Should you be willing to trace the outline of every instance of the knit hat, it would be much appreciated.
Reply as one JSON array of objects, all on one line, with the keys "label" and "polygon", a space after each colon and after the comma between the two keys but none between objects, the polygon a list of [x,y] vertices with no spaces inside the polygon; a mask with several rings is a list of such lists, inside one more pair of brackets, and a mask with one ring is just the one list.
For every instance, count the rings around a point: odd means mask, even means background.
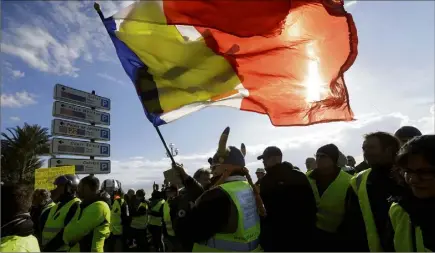
[{"label": "knit hat", "polygon": [[331,158],[334,163],[338,163],[339,158],[340,154],[340,152],[337,146],[333,144],[328,144],[321,147],[317,150],[317,153],[322,153],[326,155]]}]

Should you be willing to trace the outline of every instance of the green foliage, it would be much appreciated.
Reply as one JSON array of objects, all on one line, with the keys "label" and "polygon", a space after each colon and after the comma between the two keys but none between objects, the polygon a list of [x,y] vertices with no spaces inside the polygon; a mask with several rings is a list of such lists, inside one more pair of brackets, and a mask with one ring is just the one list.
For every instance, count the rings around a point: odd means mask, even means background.
[{"label": "green foliage", "polygon": [[49,153],[49,145],[48,143],[50,135],[48,133],[48,129],[37,125],[30,125],[25,123],[23,127],[18,126],[14,128],[8,128],[6,133],[1,133],[1,177],[3,182],[24,183],[33,183],[35,170],[42,166],[42,161],[40,158],[41,155],[45,155]]}]

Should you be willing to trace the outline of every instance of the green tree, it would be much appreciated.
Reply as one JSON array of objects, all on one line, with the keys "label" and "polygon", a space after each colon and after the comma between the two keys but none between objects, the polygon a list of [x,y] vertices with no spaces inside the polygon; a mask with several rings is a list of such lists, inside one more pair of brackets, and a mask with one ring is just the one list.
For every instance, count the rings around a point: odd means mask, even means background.
[{"label": "green tree", "polygon": [[14,128],[8,128],[6,133],[2,133],[1,148],[1,173],[2,181],[6,182],[23,183],[30,183],[34,181],[34,171],[42,166],[42,161],[39,156],[49,154],[49,145],[48,143],[50,135],[48,133],[48,129],[37,125],[30,125],[25,123],[23,127],[18,126]]}]

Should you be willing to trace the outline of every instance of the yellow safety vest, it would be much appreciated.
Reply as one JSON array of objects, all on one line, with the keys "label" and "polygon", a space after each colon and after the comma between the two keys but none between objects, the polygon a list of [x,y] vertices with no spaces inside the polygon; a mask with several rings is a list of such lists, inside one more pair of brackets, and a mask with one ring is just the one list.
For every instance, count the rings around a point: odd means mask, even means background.
[{"label": "yellow safety vest", "polygon": [[149,215],[149,224],[151,225],[158,226],[162,226],[162,217],[158,217],[153,215],[152,212],[158,213],[161,207],[165,202],[164,198],[163,200],[162,198],[156,205],[151,208],[151,213]]},{"label": "yellow safety vest", "polygon": [[342,222],[344,217],[345,211],[345,202],[347,190],[349,186],[352,176],[345,172],[341,170],[337,177],[328,187],[320,197],[316,183],[314,179],[310,177],[311,171],[307,173],[307,175],[310,183],[316,200],[317,208],[317,228],[331,233],[335,233],[338,227]]},{"label": "yellow safety vest", "polygon": [[[393,227],[394,233],[394,246],[396,252],[431,252],[429,249],[425,248],[421,229],[418,227],[413,228],[409,215],[398,203],[393,203],[390,208],[389,213],[390,219]],[[415,235],[415,239],[411,238]],[[412,231],[414,228],[414,232]]]},{"label": "yellow safety vest", "polygon": [[25,237],[15,236],[8,236],[1,238],[0,247],[0,252],[40,252],[38,241],[35,236],[31,235]]},{"label": "yellow safety vest", "polygon": [[50,209],[54,206],[57,205],[53,202],[49,203],[41,212],[41,215],[45,212]]},{"label": "yellow safety vest", "polygon": [[[67,214],[72,206],[81,201],[77,198],[74,198],[67,203],[58,210],[58,204],[57,204],[51,208],[44,227],[42,233],[42,245],[45,246],[65,227],[64,222]],[[69,248],[67,245],[64,245],[60,248],[56,251],[65,251]],[[79,207],[77,210],[78,211]]]},{"label": "yellow safety vest", "polygon": [[371,168],[360,172],[355,176],[351,180],[351,184],[352,188],[357,195],[359,202],[360,207],[364,221],[365,225],[368,243],[369,248],[371,252],[382,252],[384,248],[382,248],[377,230],[376,224],[371,209],[370,201],[368,195],[366,185],[367,187],[367,180],[370,173],[371,172]]},{"label": "yellow safety vest", "polygon": [[175,233],[173,229],[172,222],[170,214],[170,206],[168,202],[165,202],[163,206],[163,220],[166,226],[166,230],[168,235],[171,236],[175,236]]},{"label": "yellow safety vest", "polygon": [[[148,219],[147,214],[139,216],[134,216],[132,219],[132,221],[130,226],[133,228],[138,229],[144,229],[146,228],[148,223]],[[137,209],[138,211],[141,207],[145,207],[147,211],[148,210],[148,206],[147,203],[141,202]]]},{"label": "yellow safety vest", "polygon": [[124,203],[124,199],[120,198],[121,199],[115,199],[114,201],[111,209],[110,230],[113,235],[122,235],[123,231],[122,221],[121,216],[121,208]]},{"label": "yellow safety vest", "polygon": [[[103,203],[104,213],[104,217],[107,222],[105,222],[98,226],[93,229],[89,234],[92,234],[91,252],[104,252],[104,244],[105,240],[109,237],[110,233],[110,225],[111,221],[110,208],[108,204],[104,201],[97,201],[84,208],[82,212],[81,211],[81,207],[78,208],[76,214],[72,220],[72,222],[76,222],[84,216],[79,217],[81,212],[83,213],[88,208],[95,208],[95,203],[99,202]],[[67,247],[69,248],[68,252],[80,252],[80,245],[81,241],[76,243],[71,247]],[[84,236],[82,239],[83,240]]]},{"label": "yellow safety vest", "polygon": [[221,251],[236,252],[242,251],[246,252],[253,251],[261,251],[261,247],[259,246],[260,224],[260,219],[257,210],[255,197],[251,186],[245,181],[231,181],[220,185],[219,187],[227,193],[237,208],[238,216],[238,224],[236,232],[231,234],[218,233],[204,243],[195,243],[192,252],[217,252]]}]

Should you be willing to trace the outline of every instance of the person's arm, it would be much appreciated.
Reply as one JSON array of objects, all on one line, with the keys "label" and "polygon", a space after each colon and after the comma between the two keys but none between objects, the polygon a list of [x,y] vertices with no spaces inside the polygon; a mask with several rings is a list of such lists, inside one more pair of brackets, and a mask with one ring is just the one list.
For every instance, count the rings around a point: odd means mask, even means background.
[{"label": "person's arm", "polygon": [[142,206],[131,216],[135,217],[142,216],[142,215],[146,215],[147,213],[147,209],[143,206]]},{"label": "person's arm", "polygon": [[[56,251],[65,244],[63,239],[64,229],[62,229],[44,248],[43,251],[48,252],[52,252]],[[65,218],[64,223],[64,228],[68,225],[75,215],[80,204],[79,201],[71,206]]]},{"label": "person's arm", "polygon": [[77,220],[70,222],[65,228],[63,235],[63,239],[66,244],[78,243],[81,239],[92,231],[92,230],[106,221],[105,217],[105,213],[107,208],[106,203],[98,201],[92,204],[83,210],[82,216]]},{"label": "person's arm", "polygon": [[217,233],[221,232],[223,227],[228,223],[232,203],[231,201],[225,192],[218,188],[215,188],[204,193],[188,213],[183,221],[179,223],[181,232],[179,235],[182,239],[192,242],[200,242],[208,240]]},{"label": "person's arm", "polygon": [[346,205],[345,209],[346,211],[342,223],[339,227],[337,231],[342,239],[343,251],[359,252],[369,252],[366,230],[364,221],[360,207],[358,198],[356,194],[351,186],[349,186],[346,197]]},{"label": "person's arm", "polygon": [[125,200],[121,206],[121,222],[123,226],[124,224],[124,226],[128,224],[128,207],[126,202]]},{"label": "person's arm", "polygon": [[186,176],[183,181],[185,188],[189,195],[190,201],[194,201],[204,193],[204,190],[200,183],[198,182],[193,178],[189,176]]}]

